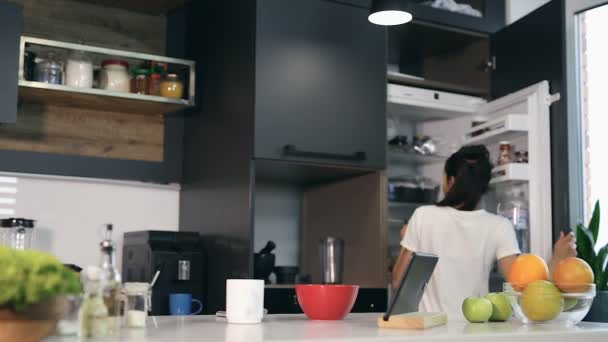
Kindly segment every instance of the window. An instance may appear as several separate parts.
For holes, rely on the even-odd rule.
[[[17,189],[18,179],[15,177],[0,176],[0,218],[6,218],[15,216],[15,210]]]
[[[605,36],[608,31],[608,6],[601,6],[583,13],[579,15],[579,71],[581,99],[582,131],[584,204],[585,222],[589,221],[596,200],[600,200],[605,213],[608,208],[608,158],[606,154],[606,146],[608,146],[608,92],[608,47]],[[604,246],[608,241],[608,219],[606,215],[601,221],[600,237],[597,246]]]

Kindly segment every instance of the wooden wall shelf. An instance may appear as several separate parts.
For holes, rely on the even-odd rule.
[[[192,106],[188,100],[178,100],[155,96],[110,91],[92,88],[75,88],[62,85],[56,85],[37,82],[25,81],[21,80],[19,83],[19,94],[20,100],[30,103],[89,109],[125,113],[156,115],[174,112],[182,110]]]
[[[195,98],[195,62],[188,60],[135,52],[78,44],[57,41],[32,37],[22,36],[20,46],[19,91],[20,100],[25,102],[58,106],[124,113],[134,113],[156,115],[161,115],[178,111],[194,106]],[[169,73],[178,70],[185,72],[183,82],[187,92],[182,99],[172,99],[158,96],[112,91],[95,88],[78,88],[32,81],[25,78],[24,57],[26,49],[43,56],[46,50],[56,52],[58,56],[62,56],[71,51],[82,51],[93,60],[94,64],[104,59],[127,59],[131,65],[149,61],[165,63],[169,66]]]

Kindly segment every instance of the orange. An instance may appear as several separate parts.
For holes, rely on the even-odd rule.
[[[524,289],[530,283],[540,280],[548,280],[549,276],[548,266],[542,258],[533,254],[523,254],[518,256],[511,266],[507,276],[507,280],[515,290],[520,291]]]
[[[562,259],[555,268],[553,276],[553,280],[556,285],[562,292],[571,293],[580,293],[588,291],[590,286],[588,285],[594,283],[594,276],[593,271],[587,262],[579,258],[573,257]]]

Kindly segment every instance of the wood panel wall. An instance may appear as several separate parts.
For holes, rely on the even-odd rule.
[[[134,160],[157,162],[164,161],[164,120],[162,116],[141,115],[95,110],[66,106],[44,106],[21,102],[19,107],[17,123],[0,126],[0,149]],[[12,0],[24,6],[25,23],[24,28],[24,35],[43,38],[132,51],[164,55],[166,40],[166,20],[164,16],[143,14],[120,9],[67,0]]]
[[[302,266],[303,274],[311,274],[313,283],[320,283],[322,279],[319,246],[319,241],[329,235],[345,240],[344,253],[344,283],[374,288],[385,288],[387,284],[388,265],[387,208],[386,202],[387,194],[387,179],[384,173],[377,172],[311,188],[305,190],[303,200],[302,225]]]
[[[110,7],[106,7],[78,1],[68,0],[11,0],[24,6],[24,15],[25,19],[24,34],[36,37],[89,45],[139,52],[164,55],[166,42],[166,17],[159,15],[151,15]]]
[[[16,124],[6,124],[0,126],[0,148],[10,150],[64,154],[160,162],[163,158],[164,134],[164,118],[160,115],[156,116],[131,114],[63,107],[28,104],[21,104]]]

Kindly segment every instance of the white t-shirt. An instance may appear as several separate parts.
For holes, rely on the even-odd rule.
[[[508,256],[520,253],[514,229],[511,223],[506,219],[482,210],[472,211],[462,211],[449,207],[425,206],[417,209],[409,221],[407,230],[401,245],[409,251],[436,254],[439,258],[438,263],[422,297],[419,310],[425,312],[445,312],[452,315],[461,315],[461,304],[466,297],[485,295],[488,291],[489,274],[495,260]]]

